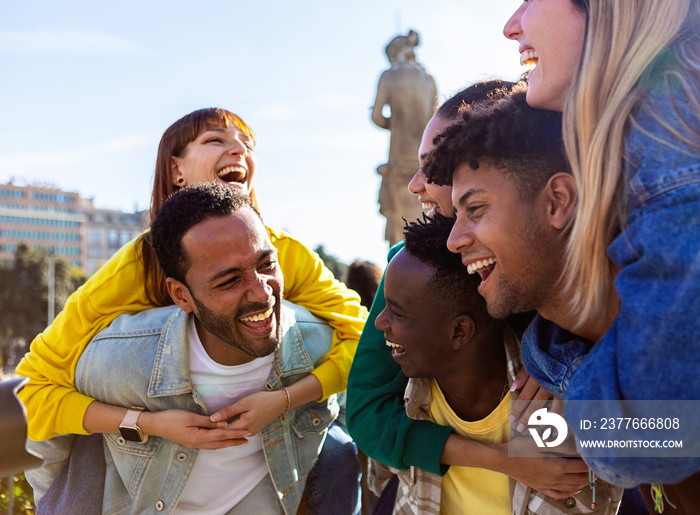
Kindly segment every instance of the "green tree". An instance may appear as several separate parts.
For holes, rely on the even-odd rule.
[[[0,514],[9,514],[9,493],[8,486],[12,483],[13,499],[13,506],[12,515],[30,515],[34,513],[33,490],[26,480],[23,473],[13,477],[0,479]]]
[[[319,256],[322,260],[326,266],[334,275],[337,280],[342,281],[345,275],[345,270],[347,269],[347,265],[343,263],[333,256],[326,253],[323,245],[318,245],[314,250]]]
[[[15,260],[11,263],[0,267],[0,355],[4,366],[8,363],[13,346],[29,344],[35,336],[47,326],[49,258],[46,249],[31,249],[25,244],[20,244],[15,254]],[[63,260],[58,257],[55,261],[55,313],[59,312],[69,295],[86,280],[85,274],[78,270],[72,268]]]

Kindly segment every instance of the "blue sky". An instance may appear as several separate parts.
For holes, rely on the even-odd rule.
[[[384,224],[376,202],[379,180],[375,169],[388,158],[388,133],[374,126],[369,118],[379,76],[388,66],[383,47],[396,35],[414,29],[422,36],[416,57],[435,78],[441,100],[474,81],[493,78],[516,79],[521,72],[516,44],[502,37],[502,26],[519,4],[518,0],[406,1],[333,0],[237,2],[142,1],[123,0],[119,2],[4,0],[0,2],[0,184],[10,180],[49,183],[94,199],[96,206],[131,210],[148,206],[157,147],[162,131],[183,115],[200,107],[219,106],[239,114],[257,133],[257,189],[264,219],[272,227],[285,229],[311,247],[320,244],[346,263],[360,257],[383,265],[388,247],[383,238]]]

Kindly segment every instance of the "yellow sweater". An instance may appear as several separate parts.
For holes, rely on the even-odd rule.
[[[34,339],[28,352],[17,367],[17,374],[29,377],[29,382],[19,394],[26,408],[28,420],[28,437],[34,440],[44,440],[59,434],[85,434],[83,419],[88,406],[94,400],[75,390],[75,367],[87,344],[118,316],[127,313],[132,314],[154,307],[144,291],[144,270],[139,247],[134,240],[123,247],[80,288],[69,297],[62,311],[48,328]],[[278,261],[285,279],[285,298],[304,307],[321,318],[327,320],[334,330],[332,346],[324,361],[313,372],[323,387],[323,398],[346,389],[349,371],[367,313],[360,304],[358,295],[336,280],[317,255],[295,239],[280,231],[268,229],[271,240],[278,251]]]

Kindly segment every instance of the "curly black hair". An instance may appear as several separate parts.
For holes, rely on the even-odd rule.
[[[430,287],[430,294],[437,294],[436,298],[444,299],[445,309],[450,309],[457,313],[466,313],[471,316],[477,327],[482,327],[482,325],[493,319],[488,315],[485,300],[478,292],[477,288],[481,281],[479,274],[469,274],[461,260],[461,256],[448,250],[447,241],[455,220],[438,214],[431,218],[424,215],[422,219],[411,222],[406,222],[404,229],[405,245],[404,249],[408,253],[435,270]]]
[[[475,102],[488,101],[501,93],[510,91],[517,83],[496,79],[480,82],[475,83],[460,91],[440,105],[434,116],[440,118],[447,120],[453,120],[459,117],[461,110]]]
[[[190,266],[189,258],[181,247],[182,237],[194,226],[210,218],[227,216],[244,207],[248,207],[260,216],[259,212],[248,197],[216,182],[190,185],[177,191],[164,201],[157,213],[150,230],[150,239],[160,265],[167,277],[171,277],[185,284],[185,276]]]
[[[440,185],[451,185],[453,172],[460,164],[466,163],[474,170],[479,168],[481,160],[505,173],[515,184],[522,199],[529,199],[544,186],[549,178],[555,173],[569,171],[562,140],[562,113],[531,108],[526,101],[526,86],[519,84],[510,91],[503,89],[496,91],[489,102],[481,102],[462,108],[460,118],[436,137],[436,146],[426,160],[423,170],[428,181]]]

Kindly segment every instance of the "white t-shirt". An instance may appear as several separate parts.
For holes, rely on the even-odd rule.
[[[240,502],[269,473],[259,434],[248,438],[249,444],[214,450],[200,450],[187,484],[173,513],[178,515],[195,511],[206,514],[219,515],[228,511]],[[188,328],[189,366],[192,384],[211,414],[253,393],[262,391],[272,369],[274,354],[256,359],[243,365],[225,366],[214,362],[206,353],[197,334],[193,315],[189,316]]]

